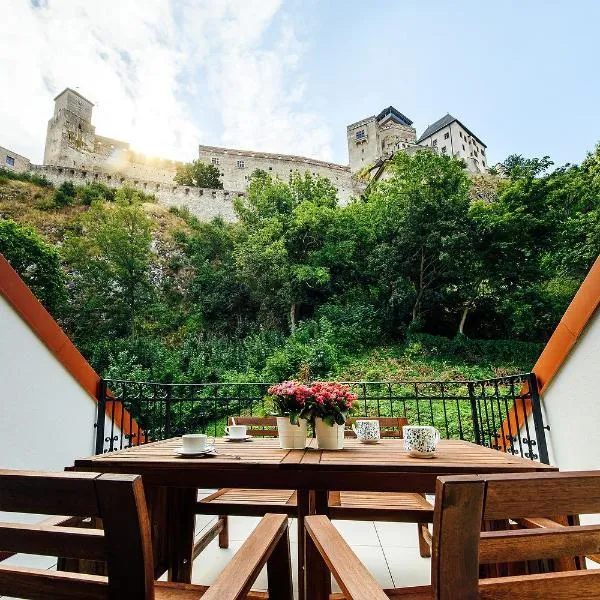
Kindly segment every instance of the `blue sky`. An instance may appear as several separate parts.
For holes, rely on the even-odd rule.
[[[490,162],[500,161],[512,152],[534,157],[549,154],[557,164],[581,161],[600,139],[599,1],[577,0],[569,3],[552,0],[502,1],[383,0],[369,3],[349,0],[119,0],[120,11],[107,11],[105,2],[86,0],[10,0],[11,11],[4,11],[0,27],[0,88],[4,94],[0,112],[0,144],[41,162],[47,121],[52,113],[52,98],[66,86],[74,87],[96,104],[93,121],[100,134],[131,141],[134,147],[150,154],[192,160],[200,143],[305,155],[346,163],[346,125],[393,105],[413,120],[418,133],[449,111],[487,143]]]

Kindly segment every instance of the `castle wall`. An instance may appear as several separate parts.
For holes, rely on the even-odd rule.
[[[307,171],[313,174],[328,178],[338,191],[338,199],[341,204],[346,204],[354,194],[350,171],[348,167],[336,164],[298,156],[247,151],[210,146],[199,145],[199,158],[204,162],[215,165],[220,171],[224,189],[243,191],[247,189],[251,175],[257,169],[261,169],[273,177],[277,177],[287,182],[291,174],[295,171],[302,173]]]
[[[0,146],[0,168],[5,168],[5,169],[17,172],[25,172],[31,170],[31,164],[30,160],[10,150]]]
[[[207,221],[215,217],[219,217],[231,222],[236,220],[233,204],[233,198],[244,193],[221,190],[204,189],[177,185],[171,183],[167,184],[159,181],[144,181],[119,175],[79,169],[45,165],[31,165],[32,170],[44,176],[56,186],[66,181],[70,181],[77,185],[95,182],[101,183],[113,188],[127,186],[155,196],[158,202],[164,205],[187,209],[200,220]]]

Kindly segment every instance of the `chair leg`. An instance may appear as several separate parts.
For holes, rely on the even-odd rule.
[[[293,590],[291,564],[290,546],[289,541],[289,532],[287,528],[277,543],[267,562],[267,573],[269,600],[293,600]]]
[[[222,523],[223,527],[219,533],[219,548],[229,548],[228,516],[227,515],[223,515],[218,518]]]
[[[418,531],[418,536],[420,556],[424,558],[428,558],[431,557],[431,548],[424,533],[424,529],[428,529],[428,523],[417,523]]]

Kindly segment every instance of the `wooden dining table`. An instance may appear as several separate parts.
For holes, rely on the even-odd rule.
[[[548,471],[558,470],[551,466],[459,440],[441,440],[434,457],[426,459],[410,457],[401,439],[383,439],[378,444],[366,445],[355,439],[346,439],[344,450],[321,450],[316,448],[316,440],[310,440],[306,449],[288,450],[279,448],[279,440],[255,438],[247,442],[231,442],[219,438],[215,439],[216,455],[204,458],[183,458],[174,453],[182,439],[174,438],[76,460],[69,470],[137,474],[142,476],[151,520],[156,577],[168,570],[170,580],[188,583],[191,578],[195,524],[195,510],[199,488],[297,489],[299,596],[301,600],[319,600],[327,596],[327,587],[323,582],[330,574],[310,572],[306,575],[304,567],[305,555],[304,517],[311,513],[328,514],[328,491],[410,492],[434,493],[437,476],[449,474],[496,473]]]

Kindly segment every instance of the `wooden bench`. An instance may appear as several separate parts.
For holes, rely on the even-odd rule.
[[[329,514],[331,519],[344,520],[390,521],[417,523],[420,554],[424,557],[430,557],[429,532],[427,524],[433,521],[433,507],[422,494],[413,493],[371,492],[348,492],[342,491],[329,493]],[[223,548],[228,547],[228,536],[227,515],[250,516],[261,516],[267,513],[286,514],[291,517],[296,516],[297,509],[296,494],[295,490],[271,490],[224,488],[198,501],[197,506],[197,514],[215,514],[219,516],[219,521],[202,542],[204,545],[209,541],[208,537],[219,535],[219,545]],[[235,417],[229,419],[229,424],[247,425],[248,434],[258,437],[277,438],[276,417]],[[408,419],[397,417],[379,417],[382,438],[402,438],[402,427],[408,424]],[[351,427],[358,417],[347,419],[345,437],[356,437]]]
[[[585,570],[584,556],[597,556],[600,551],[600,525],[579,526],[578,514],[600,514],[600,471],[589,472],[446,476],[438,479],[436,492],[431,573],[432,585],[383,591],[327,518],[321,514],[305,518],[307,537],[306,558],[307,592],[310,599],[386,600],[391,597],[406,600],[496,600],[514,598],[521,600],[563,599],[584,600],[600,597],[600,570]],[[343,593],[330,595],[329,571],[333,575]],[[486,578],[479,578],[482,567],[487,574]],[[525,522],[528,528],[519,527],[518,522]]]
[[[287,518],[282,515],[267,514],[210,587],[154,581],[154,570],[149,521],[141,476],[135,475],[119,475],[87,473],[47,473],[0,470],[0,511],[22,513],[58,515],[68,514],[74,517],[102,519],[103,529],[65,526],[65,517],[53,518],[38,524],[0,523],[0,556],[4,558],[17,553],[106,561],[107,576],[0,565],[0,595],[37,600],[61,600],[80,598],[95,600],[130,598],[141,600],[182,600],[202,598],[206,600],[276,599],[293,600]],[[250,588],[266,563],[269,592],[250,592]]]

